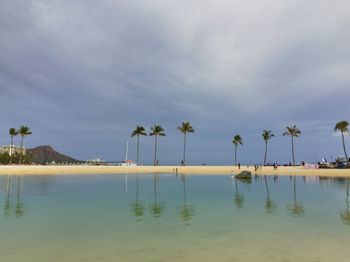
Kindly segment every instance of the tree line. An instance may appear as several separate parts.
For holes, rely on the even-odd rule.
[[[296,163],[295,158],[294,139],[299,137],[301,133],[300,129],[295,125],[291,126],[287,126],[285,132],[281,134],[284,136],[290,136],[291,140],[291,149],[292,161],[293,167]],[[164,128],[159,125],[155,125],[150,128],[149,136],[155,136],[154,145],[154,154],[153,165],[158,165],[159,163],[157,155],[158,136],[166,136]],[[194,131],[193,127],[189,122],[185,121],[182,125],[176,128],[184,135],[183,156],[181,164],[186,166],[186,142],[188,133],[193,133]],[[334,132],[340,132],[342,137],[342,143],[345,157],[347,161],[349,160],[346,149],[344,135],[349,133],[348,129],[349,123],[344,120],[337,122],[334,128]],[[130,137],[137,137],[137,150],[136,163],[139,164],[140,140],[140,136],[147,136],[146,129],[142,126],[137,125],[133,131]],[[262,137],[265,143],[265,148],[264,152],[263,165],[266,165],[267,161],[268,149],[268,144],[269,140],[275,136],[271,130],[263,130]],[[233,137],[232,142],[234,149],[234,162],[237,166],[237,150],[239,145],[243,145],[243,138],[238,134]]]

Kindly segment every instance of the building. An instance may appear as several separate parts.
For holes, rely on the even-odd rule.
[[[21,151],[21,148],[16,146],[12,146],[12,148],[9,144],[9,146],[0,146],[0,154],[2,154],[6,153],[10,155],[18,153],[18,155]],[[26,150],[23,146],[22,151],[23,155],[27,154],[26,153]]]

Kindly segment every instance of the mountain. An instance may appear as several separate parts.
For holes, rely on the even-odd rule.
[[[41,164],[50,163],[53,161],[57,163],[66,162],[71,163],[80,162],[80,161],[70,157],[62,154],[54,150],[51,146],[47,145],[43,145],[45,146],[40,146],[26,150],[26,153],[31,156],[33,162],[36,162]]]

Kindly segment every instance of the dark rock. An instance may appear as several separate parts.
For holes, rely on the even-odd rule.
[[[235,176],[237,177],[235,178],[242,179],[251,179],[252,177],[252,173],[249,171],[243,171]]]

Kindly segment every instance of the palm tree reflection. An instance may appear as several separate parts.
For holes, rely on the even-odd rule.
[[[22,201],[21,196],[22,178],[17,176],[17,180],[15,185],[16,187],[16,198],[15,202],[11,200],[11,195],[12,181],[11,176],[8,176],[7,181],[7,192],[5,201],[4,206],[4,212],[6,217],[8,217],[13,213],[17,218],[21,218],[24,215],[25,211],[25,207]]]
[[[287,207],[290,211],[293,216],[299,217],[303,216],[304,212],[304,207],[302,203],[298,203],[297,201],[296,192],[296,178],[294,175],[293,180],[293,184],[294,198],[294,202],[288,205],[287,206]]]
[[[184,201],[183,206],[182,206],[180,211],[180,215],[183,221],[188,221],[192,219],[195,214],[195,207],[192,205],[187,203],[186,186],[186,177],[185,175],[181,175],[181,179],[183,184],[183,195]]]
[[[163,212],[165,207],[165,203],[161,201],[162,202],[158,202],[157,197],[157,183],[159,178],[158,175],[154,174],[153,177],[154,195],[154,201],[150,206],[150,211],[153,216],[154,217],[159,218]]]
[[[270,214],[277,208],[277,204],[276,204],[271,200],[270,195],[269,188],[266,176],[264,176],[266,191],[267,196],[266,194],[265,208],[267,212],[268,213]]]
[[[346,209],[340,212],[340,216],[343,223],[347,225],[350,225],[350,215],[349,198],[349,179],[347,179],[346,196]]]
[[[139,199],[139,177],[140,176],[136,175],[136,201],[132,202],[131,207],[132,205],[132,210],[134,214],[134,216],[140,220],[141,220],[141,218],[144,214],[144,209],[145,211],[144,205]]]
[[[240,193],[239,194],[238,187],[238,181],[240,180],[234,177],[232,177],[232,182],[235,186],[235,190],[234,201],[237,207],[238,208],[240,209],[244,207],[244,195]],[[243,180],[242,180],[243,182],[245,181]]]

